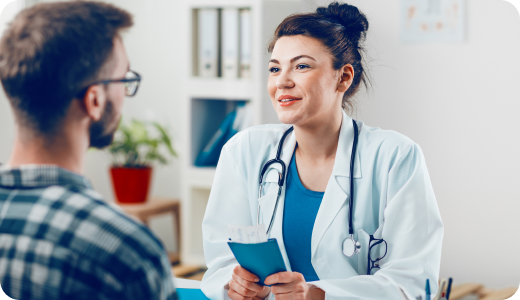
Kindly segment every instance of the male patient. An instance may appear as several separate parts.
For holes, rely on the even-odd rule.
[[[98,193],[94,192],[88,180],[82,176],[86,152],[89,147],[102,148],[110,144],[120,119],[124,96],[134,96],[141,78],[129,69],[129,63],[120,35],[121,31],[132,26],[132,16],[117,7],[99,2],[74,1],[68,2],[38,4],[21,12],[10,25],[0,41],[0,78],[13,110],[16,122],[16,136],[11,156],[6,165],[0,166],[0,285],[4,292],[15,299],[177,299],[169,263],[162,245],[146,227],[133,221],[105,203]]]

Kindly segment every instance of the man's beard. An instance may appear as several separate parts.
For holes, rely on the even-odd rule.
[[[109,124],[112,124],[115,117],[115,115],[112,102],[109,100],[107,100],[106,106],[104,111],[101,117],[98,121],[92,123],[89,128],[90,138],[90,147],[101,149],[108,146],[112,143],[117,127],[110,132],[106,132]]]

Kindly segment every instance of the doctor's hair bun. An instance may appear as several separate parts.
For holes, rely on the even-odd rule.
[[[268,46],[268,51],[272,52],[278,39],[284,36],[292,36],[301,35],[317,39],[328,49],[333,58],[333,67],[336,71],[348,64],[352,65],[354,72],[354,78],[351,85],[344,95],[342,105],[344,110],[350,113],[354,108],[352,96],[358,91],[361,83],[366,86],[370,80],[364,66],[362,54],[366,51],[363,46],[369,26],[369,23],[365,15],[355,6],[334,1],[326,7],[318,7],[315,13],[304,13],[291,15],[287,17],[280,23],[275,31],[274,36]]]
[[[345,33],[348,35],[352,42],[357,42],[364,41],[369,25],[368,21],[365,15],[356,7],[352,5],[346,4],[341,4],[337,2],[333,2],[327,7],[319,7],[316,11],[317,14],[322,16],[345,27]]]

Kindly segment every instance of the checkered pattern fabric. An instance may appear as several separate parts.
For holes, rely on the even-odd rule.
[[[0,166],[0,284],[4,292],[13,299],[177,299],[169,262],[162,244],[146,227],[130,219],[123,213],[104,202],[99,194],[92,190],[90,183],[84,177],[51,165],[27,165],[10,169]]]

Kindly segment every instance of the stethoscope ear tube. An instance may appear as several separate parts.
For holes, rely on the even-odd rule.
[[[358,128],[356,122],[352,119],[354,130],[354,137],[351,156],[350,165],[350,184],[349,207],[349,214],[348,218],[349,224],[349,235],[350,233],[352,239],[354,232],[352,224],[353,198],[354,200],[354,163],[355,159],[358,140]]]
[[[289,129],[285,131],[279,143],[275,159],[270,160],[262,167],[259,180],[259,199],[261,198],[262,186],[263,178],[266,172],[270,165],[277,163],[281,165],[282,171],[279,175],[278,183],[279,187],[276,201],[272,217],[268,228],[266,233],[268,237],[274,221],[279,201],[279,198],[281,194],[282,188],[284,184],[286,172],[286,167],[285,163],[281,159],[281,153],[284,142],[286,138],[294,129],[294,127],[290,127]],[[257,219],[257,225],[259,224],[260,208],[260,203],[258,204]]]
[[[354,239],[354,232],[352,218],[353,205],[354,195],[354,173],[355,159],[357,147],[358,139],[358,128],[356,123],[354,119],[352,119],[354,130],[354,136],[350,164],[350,184],[349,207],[348,217],[349,227],[349,238],[345,239],[343,246],[343,251],[344,255],[350,258],[359,253],[361,248],[361,244]]]

